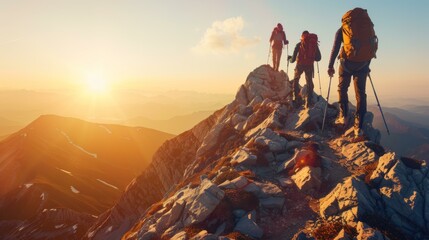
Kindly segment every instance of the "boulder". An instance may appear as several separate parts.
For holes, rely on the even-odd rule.
[[[197,223],[201,222],[207,218],[213,211],[224,197],[224,193],[218,186],[214,184],[209,180],[205,179],[196,190],[190,198],[185,200],[187,204],[184,211],[185,216],[184,225],[187,226]]]
[[[241,218],[238,222],[234,228],[234,231],[237,231],[249,236],[253,238],[260,239],[263,235],[263,231],[256,223],[256,213],[255,211],[251,211]]]
[[[237,151],[232,158],[231,163],[232,164],[242,165],[251,166],[256,165],[257,157],[257,156],[250,153],[245,149],[241,149]]]
[[[320,187],[322,182],[321,179],[321,168],[316,168],[308,166],[305,166],[292,176],[291,178],[295,183],[300,190],[308,193],[312,193],[319,190]]]
[[[256,136],[255,140],[255,144],[264,147],[268,148],[270,152],[281,152],[286,150],[287,144],[287,140],[276,133],[269,128],[265,128]]]
[[[344,221],[352,226],[355,226],[359,218],[368,214],[374,214],[376,207],[376,201],[372,197],[365,183],[356,177],[350,177],[343,181],[345,182],[340,183],[326,196],[320,199],[320,215],[326,219],[331,216],[340,216]]]
[[[355,238],[358,240],[384,240],[386,239],[381,232],[372,228],[366,224],[362,222],[359,221],[357,224],[356,229],[358,233],[358,236]]]

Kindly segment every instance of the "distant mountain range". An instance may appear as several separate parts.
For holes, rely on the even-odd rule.
[[[175,136],[160,131],[138,127],[128,127],[117,125],[90,123],[82,120],[51,115],[46,115],[40,117],[24,128],[0,142],[0,237],[5,227],[20,223],[25,220],[48,217],[46,213],[64,214],[87,219],[100,214],[114,204],[132,179],[140,174],[150,163],[152,156],[161,144]],[[55,215],[50,221],[54,221],[59,215]]]
[[[213,113],[212,111],[201,111],[185,115],[177,116],[169,119],[163,120],[156,120],[144,117],[138,117],[130,119],[126,122],[126,125],[138,126],[142,126],[150,128],[157,129],[161,131],[170,133],[175,134],[179,134],[191,128],[199,122],[205,119]]]
[[[374,127],[380,130],[382,134],[381,143],[386,147],[404,156],[422,159],[429,161],[429,111],[428,113],[429,107],[421,106],[410,106],[408,110],[384,107],[382,108],[385,115],[385,118],[390,131],[390,136],[388,135],[378,107],[376,106],[370,106],[368,109],[374,113],[374,121],[373,123]]]

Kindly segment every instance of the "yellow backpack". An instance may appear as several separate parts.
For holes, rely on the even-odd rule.
[[[378,39],[376,35],[374,30],[374,26],[368,14],[366,9],[358,8],[354,9],[349,11],[343,15],[342,20],[342,24],[343,46],[342,51],[340,55],[340,59],[341,58],[356,62],[363,62],[371,60],[372,58],[376,58],[376,52],[378,48]]]

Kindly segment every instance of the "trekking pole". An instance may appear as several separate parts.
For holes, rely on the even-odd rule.
[[[384,124],[386,128],[388,135],[390,135],[390,130],[389,132],[388,126],[385,119],[380,103],[378,97],[376,93],[375,87],[374,87],[372,79],[370,75],[370,73],[368,73],[368,76],[370,80],[374,93],[377,103],[378,106],[383,120],[384,122]]]
[[[328,91],[326,102],[326,106],[325,107],[323,119],[322,126],[322,130],[321,130],[323,134],[325,122],[326,118],[327,110],[329,104],[329,100],[330,90],[332,77],[330,77]]]
[[[318,62],[316,62],[317,64],[317,69],[319,81],[319,84],[320,96],[322,96],[321,82],[320,77],[319,67]]]
[[[287,75],[288,75],[289,61],[288,57],[289,59],[289,55],[288,44],[286,45],[287,47],[287,58],[286,56],[287,62]]]
[[[267,66],[269,64],[269,60],[271,52],[271,42],[269,45],[269,52],[267,60]]]

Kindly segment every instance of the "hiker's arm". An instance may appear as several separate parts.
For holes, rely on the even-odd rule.
[[[273,41],[274,33],[275,32],[272,32],[269,42],[271,43]]]
[[[319,47],[317,46],[316,50],[315,61],[317,61],[317,62],[321,60],[321,53]]]
[[[333,68],[335,60],[335,59],[338,55],[343,39],[342,38],[342,28],[340,28],[336,33],[334,41],[333,49],[332,47],[330,59],[328,67],[329,69]]]
[[[297,55],[299,51],[300,43],[298,43],[295,47],[292,57],[290,61],[292,63],[294,63],[296,61]]]
[[[286,37],[286,35],[284,31],[283,32],[283,37],[284,45],[287,45],[289,43]]]

